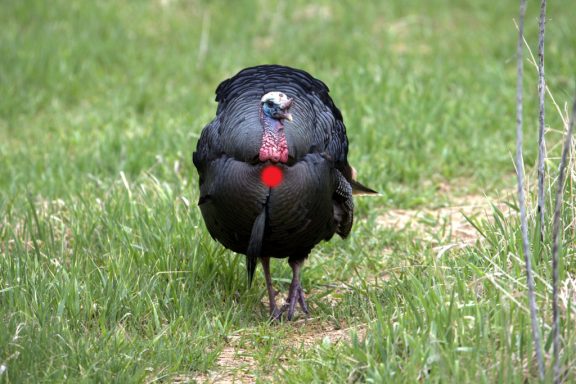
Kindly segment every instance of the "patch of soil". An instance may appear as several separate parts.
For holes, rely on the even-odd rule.
[[[237,335],[229,338],[229,343],[221,352],[214,369],[208,372],[189,377],[182,376],[173,379],[178,383],[185,383],[189,382],[226,384],[237,383],[253,383],[257,380],[254,373],[258,368],[258,362],[251,356],[255,352],[245,348],[245,344],[241,346],[242,335]],[[295,332],[289,332],[289,337],[281,341],[282,346],[288,349],[310,349],[321,344],[337,344],[350,342],[354,331],[359,339],[363,339],[366,334],[366,326],[342,328],[333,324],[326,324],[313,319],[301,319],[290,324]]]
[[[480,234],[467,218],[475,218],[479,216],[490,217],[493,206],[506,215],[510,214],[510,208],[502,202],[495,202],[486,196],[478,195],[470,195],[453,199],[448,206],[435,208],[425,208],[408,210],[404,209],[398,209],[388,210],[377,218],[377,224],[382,227],[400,230],[411,230],[417,233],[419,238],[432,243],[438,251],[443,252],[454,247],[464,247],[474,243],[480,238]]]

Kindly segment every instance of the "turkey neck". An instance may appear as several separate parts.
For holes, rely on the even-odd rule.
[[[260,119],[263,130],[262,141],[259,153],[259,160],[262,162],[268,161],[286,163],[288,160],[288,147],[284,130],[284,125],[281,120],[274,119],[267,116],[261,111],[260,114]]]

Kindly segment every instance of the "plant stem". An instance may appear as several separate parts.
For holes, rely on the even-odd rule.
[[[545,170],[545,164],[544,160],[546,156],[545,149],[545,93],[546,89],[544,67],[544,43],[545,29],[546,7],[546,0],[542,0],[540,9],[539,26],[538,53],[539,60],[538,69],[539,79],[538,83],[539,109],[538,158],[538,210],[540,222],[540,241],[544,241],[545,194],[544,188]]]
[[[528,295],[532,329],[532,333],[538,365],[540,379],[544,380],[544,366],[542,354],[540,332],[537,317],[537,310],[535,298],[535,293],[531,262],[531,257],[528,236],[526,212],[526,205],[524,191],[524,172],[522,152],[522,128],[523,102],[522,98],[523,88],[523,41],[524,19],[526,4],[526,0],[520,0],[519,34],[517,48],[517,90],[516,143],[516,164],[518,187],[518,198],[519,198],[522,239],[526,270],[528,290]]]
[[[553,239],[552,257],[553,289],[553,300],[552,304],[553,316],[553,347],[554,365],[553,369],[554,377],[554,383],[560,383],[560,339],[558,301],[558,284],[559,278],[558,274],[559,256],[559,244],[561,209],[563,197],[565,177],[568,154],[570,152],[574,122],[576,114],[576,96],[572,108],[572,113],[568,125],[566,137],[563,148],[559,172],[558,188],[556,193],[556,197],[553,221],[553,229],[552,233]]]

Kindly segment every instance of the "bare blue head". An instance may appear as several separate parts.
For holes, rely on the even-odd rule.
[[[263,115],[269,118],[281,121],[285,119],[291,121],[292,121],[292,116],[289,112],[293,99],[287,97],[284,93],[280,92],[269,92],[261,98],[261,103]]]

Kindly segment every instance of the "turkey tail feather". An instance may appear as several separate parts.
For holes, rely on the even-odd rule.
[[[353,194],[354,195],[377,195],[378,193],[377,191],[370,189],[372,188],[367,187],[360,183],[355,180],[351,180],[350,185],[351,183]]]
[[[264,233],[265,229],[266,217],[266,207],[264,207],[261,212],[256,218],[253,225],[249,242],[246,254],[247,256],[247,265],[248,281],[250,287],[253,279],[253,278],[257,265],[257,261],[261,254]]]

